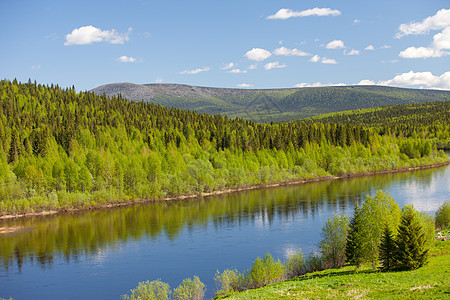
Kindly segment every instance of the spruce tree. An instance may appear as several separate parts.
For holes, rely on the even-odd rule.
[[[396,249],[395,254],[396,263],[399,268],[407,270],[416,269],[426,264],[428,257],[428,251],[425,234],[424,234],[419,215],[412,206],[408,205],[403,210],[397,236],[395,240]]]
[[[361,238],[362,228],[361,210],[358,204],[355,207],[353,216],[349,224],[349,232],[347,238],[345,251],[346,257],[346,261],[351,265],[358,267],[360,266],[363,259],[361,253],[362,255],[362,242]]]
[[[379,251],[379,258],[381,262],[382,266],[382,270],[385,271],[392,270],[395,266],[395,259],[396,247],[394,237],[392,232],[390,228],[386,225],[383,233]]]

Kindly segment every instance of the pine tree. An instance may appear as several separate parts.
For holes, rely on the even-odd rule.
[[[412,206],[407,206],[403,209],[397,237],[395,238],[396,249],[395,255],[396,263],[400,269],[404,269],[408,270],[412,269],[416,269],[426,264],[428,257],[428,250],[426,242],[426,238],[421,224],[419,215]]]
[[[354,213],[349,225],[349,232],[347,238],[345,251],[346,257],[346,261],[352,265],[359,267],[363,259],[362,255],[361,247],[362,249],[361,230],[362,223],[361,216],[361,209],[357,203],[354,210]]]
[[[383,271],[387,271],[393,269],[395,266],[395,257],[396,249],[395,240],[392,232],[390,228],[386,225],[383,233],[379,251],[379,257],[382,265],[382,269]]]

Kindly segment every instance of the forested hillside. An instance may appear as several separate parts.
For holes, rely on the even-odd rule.
[[[77,92],[73,89],[63,89],[57,86],[45,86],[29,82],[25,84],[3,80],[0,85],[0,210],[2,214],[20,212],[83,207],[133,199],[155,199],[259,184],[335,175],[342,175],[436,163],[448,160],[444,153],[436,151],[432,143],[419,134],[410,138],[389,134],[363,125],[294,122],[278,124],[266,124],[203,114],[141,102],[132,102],[120,97],[99,96],[91,92]]]
[[[311,123],[333,123],[359,125],[368,126],[378,128],[379,132],[389,132],[398,136],[415,137],[420,134],[422,138],[426,138],[430,140],[440,148],[450,149],[450,101],[441,101],[437,102],[423,103],[403,105],[395,105],[376,108],[354,110],[336,113],[327,114],[302,120],[300,122]]]
[[[369,108],[390,105],[442,101],[450,100],[450,91],[408,89],[379,86],[350,86],[278,89],[235,89],[202,87],[174,84],[145,84],[141,85],[128,83],[118,83],[99,86],[91,91],[99,95],[116,96],[121,95],[129,100],[150,102],[168,107],[175,107],[187,110],[193,110],[202,113],[227,115],[229,117],[239,117],[260,122],[283,121],[298,119],[329,113],[354,109]]]

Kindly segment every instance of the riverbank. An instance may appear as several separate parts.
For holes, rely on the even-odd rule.
[[[440,248],[445,248],[444,252],[437,256],[430,257],[428,265],[412,271],[383,272],[371,269],[369,265],[357,270],[352,266],[324,270],[307,274],[288,280],[269,285],[262,288],[227,294],[215,299],[295,299],[299,298],[318,299],[330,298],[347,299],[413,298],[436,299],[444,299],[450,291],[450,279],[448,265],[450,258],[450,241],[435,242],[432,252],[438,243]]]
[[[105,203],[93,205],[89,205],[78,207],[73,207],[30,212],[0,215],[0,219],[10,219],[28,217],[50,215],[59,213],[63,213],[92,210],[99,210],[132,205],[154,202],[158,202],[190,199],[195,198],[212,196],[240,192],[250,190],[270,188],[291,185],[297,185],[323,181],[336,180],[384,174],[405,172],[409,172],[424,169],[428,169],[442,167],[450,164],[450,160],[441,163],[419,166],[385,170],[369,171],[352,174],[347,174],[339,176],[327,176],[278,182],[246,186],[234,188],[229,188],[210,192],[200,193],[155,199],[137,199],[121,200],[109,203]]]

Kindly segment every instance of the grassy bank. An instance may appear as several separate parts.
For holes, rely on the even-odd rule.
[[[411,271],[385,272],[371,269],[369,265],[363,267],[358,270],[353,267],[334,268],[307,274],[288,280],[257,289],[249,290],[239,293],[232,293],[216,299],[322,299],[326,298],[343,299],[414,299],[418,298],[429,299],[448,299],[450,292],[450,241],[434,242],[431,253],[438,256],[431,257],[428,264],[421,268]]]

